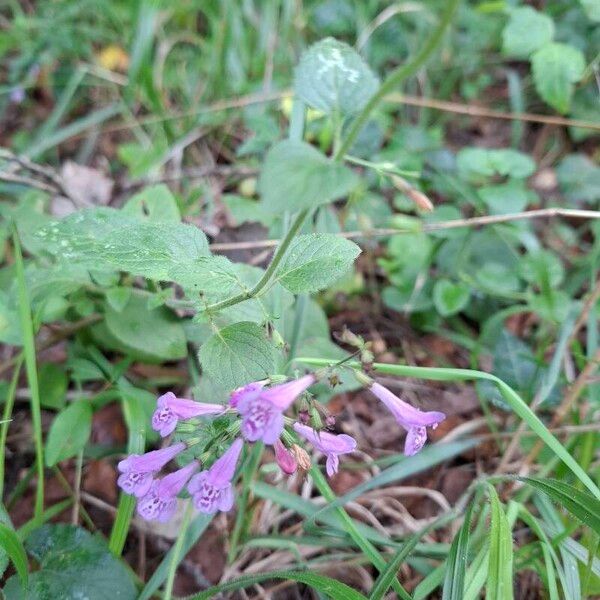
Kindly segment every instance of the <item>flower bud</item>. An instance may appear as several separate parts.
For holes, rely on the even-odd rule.
[[[296,458],[297,464],[300,469],[304,471],[308,471],[311,467],[311,461],[309,456],[307,452],[303,448],[296,444],[293,444],[290,450]]]
[[[276,460],[283,473],[291,476],[297,469],[297,462],[293,454],[283,444],[279,438],[274,444],[274,449]]]
[[[304,424],[308,424],[310,418],[308,410],[304,409],[301,409],[298,414],[298,421]]]
[[[334,415],[327,415],[325,422],[326,428],[330,429],[334,427],[336,423],[336,419]]]
[[[413,187],[403,178],[397,175],[391,175],[391,179],[394,186],[403,193],[420,209],[427,212],[430,212],[434,210],[434,206],[428,197],[423,193]]]

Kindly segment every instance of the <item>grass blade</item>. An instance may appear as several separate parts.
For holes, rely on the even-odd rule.
[[[26,587],[28,579],[28,562],[26,553],[22,543],[15,531],[3,523],[0,523],[0,544],[8,554],[15,568],[23,586]]]
[[[293,571],[277,571],[238,578],[236,580],[212,587],[198,594],[188,597],[188,600],[210,600],[216,597],[218,593],[236,590],[243,589],[255,584],[272,579],[281,579],[303,583],[335,600],[366,600],[365,596],[359,592],[342,583],[328,577],[311,572]]]
[[[512,557],[513,553],[511,532],[509,523],[495,489],[489,485],[489,493],[491,509],[490,540],[488,575],[486,589],[486,599],[491,600],[509,600],[513,599],[512,582]]]
[[[18,232],[14,226],[13,238],[15,254],[15,270],[18,294],[19,311],[23,340],[25,363],[28,382],[31,396],[30,400],[36,460],[35,459],[37,478],[34,511],[34,518],[40,519],[44,509],[44,461],[41,416],[41,408],[37,373],[35,343],[34,330],[28,291],[26,283],[23,258]]]
[[[23,361],[22,353],[18,358],[14,368],[13,375],[8,389],[2,416],[2,421],[0,424],[0,500],[3,500],[4,491],[5,469],[5,452],[6,442],[16,395],[16,391]]]

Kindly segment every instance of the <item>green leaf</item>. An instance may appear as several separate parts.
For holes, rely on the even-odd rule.
[[[60,461],[75,456],[86,444],[91,433],[92,409],[87,401],[82,400],[73,403],[56,416],[51,426],[46,443],[46,466],[53,466]]]
[[[147,306],[147,298],[139,294],[133,293],[127,304],[121,311],[117,311],[110,305],[106,306],[105,322],[109,332],[122,345],[145,355],[163,360],[177,360],[187,356],[187,351],[185,334],[182,324],[170,310],[162,306],[149,310]]]
[[[197,228],[191,225],[169,222],[154,222],[133,217],[115,209],[100,207],[73,214],[36,232],[36,238],[44,242],[46,250],[63,260],[99,270],[118,270],[158,280],[167,279],[169,270],[175,266],[209,254],[208,245],[205,235]]]
[[[244,384],[267,377],[275,371],[275,348],[267,339],[263,328],[251,322],[242,322],[225,327],[214,334],[200,349],[199,359],[203,369],[211,378],[219,384],[230,389],[234,389]]]
[[[28,583],[28,562],[26,553],[22,543],[14,529],[3,523],[0,523],[0,545],[5,551],[12,562],[23,586],[26,587]]]
[[[587,526],[600,535],[600,500],[585,491],[580,490],[569,484],[552,479],[542,479],[526,477],[517,477],[518,480],[528,484],[542,492],[567,510],[580,521]]]
[[[513,552],[511,532],[508,520],[505,514],[495,489],[489,485],[489,491],[491,510],[489,563],[486,590],[486,599],[491,600],[511,600],[513,596],[512,583],[513,579],[512,568],[512,560]]]
[[[360,252],[360,248],[354,243],[349,240],[333,234],[310,234],[296,237],[291,244],[277,272],[277,279],[292,293],[316,292],[327,287],[349,271]]]
[[[379,87],[379,81],[364,60],[349,46],[332,38],[326,38],[314,44],[302,54],[299,64],[295,71],[294,89],[298,97],[311,107],[328,114],[338,112],[344,115],[356,114],[361,111]]]
[[[306,584],[315,590],[335,600],[366,600],[365,596],[345,584],[330,578],[313,572],[293,571],[275,571],[242,577],[230,582],[215,586],[188,598],[187,600],[210,600],[219,596],[221,592],[227,592],[246,588],[262,582],[274,579],[282,579]]]
[[[120,312],[125,308],[131,298],[132,288],[130,287],[118,286],[120,287],[114,287],[107,290],[105,296],[108,303],[113,310]]]
[[[481,284],[484,289],[492,293],[497,293],[501,295],[514,293],[519,290],[520,284],[518,277],[512,270],[505,265],[495,262],[486,262],[476,270],[476,281]]]
[[[507,149],[462,148],[457,155],[457,164],[459,175],[464,179],[475,184],[485,183],[492,177],[499,175],[520,179],[524,179],[532,175],[536,167],[535,162],[527,155],[515,150]]]
[[[64,369],[54,363],[44,363],[39,367],[38,378],[39,376],[40,397],[41,405],[45,408],[57,410],[62,409],[65,404],[66,398],[65,398],[68,385],[68,379]]]
[[[565,113],[569,110],[574,90],[574,84],[582,78],[585,68],[585,59],[583,53],[575,47],[565,44],[553,42],[545,45],[535,52],[531,58],[534,83],[539,94],[547,103],[561,113]]]
[[[519,263],[519,275],[527,282],[543,289],[547,286],[554,288],[560,286],[564,278],[564,268],[559,258],[552,251],[542,249],[532,251],[522,257]]]
[[[274,145],[267,154],[259,179],[259,188],[262,198],[264,209],[273,213],[280,213],[312,208],[345,197],[358,184],[358,177],[349,169],[343,165],[333,161],[308,144],[298,141],[284,140]]]
[[[495,215],[520,212],[524,210],[528,205],[534,203],[537,198],[534,192],[526,188],[523,182],[518,180],[512,180],[504,184],[485,186],[478,190],[478,194],[485,203],[490,208],[490,213]]]
[[[528,6],[524,6],[510,10],[510,19],[503,31],[503,52],[508,56],[525,59],[532,53],[552,40],[554,33],[554,23],[550,17]]]
[[[181,221],[181,215],[175,199],[173,195],[167,186],[163,184],[159,184],[147,188],[131,197],[123,207],[122,213],[141,218],[146,218],[151,221],[178,223]]]
[[[443,316],[450,316],[456,314],[466,307],[469,301],[470,295],[470,289],[467,285],[460,283],[453,283],[445,278],[437,281],[433,289],[433,298],[436,309]]]
[[[9,580],[4,590],[7,600],[56,600],[60,598],[85,598],[89,600],[104,600],[108,598],[123,600],[134,600],[137,596],[137,590],[127,567],[111,554],[101,538],[93,536],[82,528],[61,524],[47,524],[33,531],[27,539],[25,544],[28,551],[40,565],[40,570],[30,574],[28,585],[24,595],[14,577]]]
[[[472,501],[467,511],[462,525],[452,543],[446,564],[446,570],[443,587],[443,593],[442,600],[464,600],[464,590],[465,576],[468,565],[468,556],[470,533],[471,516],[474,504]]]
[[[584,154],[572,154],[565,157],[558,166],[556,172],[561,190],[568,201],[575,203],[583,202],[588,203],[596,203],[600,201],[600,167],[598,166]]]
[[[597,23],[600,22],[600,0],[579,0],[588,18],[592,21]]]

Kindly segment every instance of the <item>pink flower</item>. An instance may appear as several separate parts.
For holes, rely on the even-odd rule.
[[[241,431],[244,438],[249,441],[256,441],[260,439],[266,444],[272,444],[280,437],[284,423],[283,412],[293,403],[296,398],[316,381],[315,376],[311,374],[292,381],[265,389],[251,389],[247,386],[240,391],[236,399],[237,409],[242,418],[242,426]]]
[[[279,438],[274,444],[274,449],[276,460],[283,473],[290,475],[294,473],[297,469],[297,461],[289,450],[283,444]]]
[[[243,445],[242,438],[237,438],[229,448],[209,469],[195,475],[188,485],[188,490],[192,496],[194,505],[200,512],[212,514],[218,511],[228,512],[233,506],[234,498],[233,494],[232,483],[236,467]]]
[[[163,438],[173,432],[179,420],[184,420],[199,416],[219,414],[225,411],[226,407],[216,404],[212,404],[202,403],[187,399],[178,398],[172,392],[168,392],[157,399],[157,407],[152,417],[152,426],[155,431],[159,432]]]
[[[427,439],[427,427],[431,427],[435,429],[447,416],[442,412],[436,411],[429,411],[425,412],[418,409],[403,401],[386,388],[375,382],[369,388],[375,396],[383,402],[393,415],[397,421],[407,432],[404,451],[405,456],[411,456],[417,454],[423,447]]]
[[[263,381],[259,381],[250,383],[246,385],[235,390],[230,396],[229,403],[231,407],[236,408],[240,400],[244,398],[247,399],[258,396],[267,381]]]
[[[122,488],[125,493],[141,497],[147,494],[152,484],[153,478],[153,474],[159,471],[171,460],[187,447],[184,443],[178,443],[171,446],[158,450],[148,452],[142,455],[133,454],[118,463],[118,469],[121,473],[117,481],[118,485]]]
[[[323,431],[318,432],[308,426],[296,422],[293,427],[296,432],[308,441],[318,450],[327,456],[326,469],[327,473],[330,477],[338,471],[339,463],[339,455],[350,453],[356,449],[357,445],[356,441],[351,436],[344,434],[336,435]]]
[[[176,498],[198,466],[197,461],[193,461],[184,467],[157,480],[153,481],[149,491],[138,501],[137,510],[138,514],[144,519],[149,521],[156,520],[160,522],[166,522],[172,517],[176,509],[177,503]]]

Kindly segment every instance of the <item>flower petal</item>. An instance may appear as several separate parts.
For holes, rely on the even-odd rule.
[[[159,480],[157,490],[158,496],[164,499],[177,496],[181,491],[191,476],[198,468],[198,461],[193,461],[184,467],[167,475]]]
[[[404,453],[407,456],[412,456],[418,453],[422,448],[427,440],[427,432],[426,427],[412,427],[408,430],[405,442]]]
[[[122,472],[133,471],[142,473],[159,471],[163,467],[182,451],[186,448],[185,443],[181,442],[162,449],[148,452],[142,455],[131,455],[118,463],[118,469]]]
[[[287,409],[295,400],[295,399],[309,387],[315,383],[316,379],[314,374],[309,374],[298,379],[281,384],[262,391],[260,395],[261,398],[267,400],[282,411]]]
[[[250,383],[235,390],[230,396],[229,403],[231,407],[238,407],[241,401],[245,407],[248,402],[253,400],[258,397],[266,382],[264,380]]]
[[[218,489],[224,488],[231,483],[241,451],[243,447],[243,439],[237,438],[224,454],[219,458],[215,462],[208,471],[207,480],[208,483]]]

